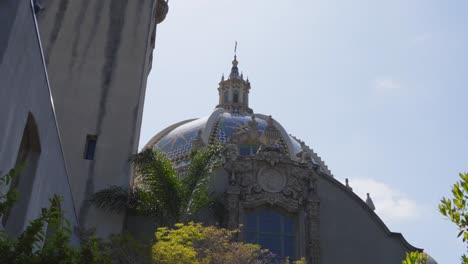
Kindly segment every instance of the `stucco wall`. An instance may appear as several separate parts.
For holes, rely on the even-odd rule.
[[[61,129],[65,155],[69,168],[72,186],[80,221],[87,227],[98,227],[97,234],[103,236],[121,231],[124,219],[123,215],[110,213],[97,210],[86,201],[91,194],[110,185],[128,186],[132,178],[132,172],[129,160],[132,154],[136,153],[138,146],[147,76],[150,68],[155,28],[154,16],[156,0],[86,0],[82,1],[60,0],[47,0],[44,5],[45,9],[38,15],[39,26],[59,125]],[[97,135],[97,143],[94,161],[83,159],[87,134]]]
[[[77,221],[65,164],[63,156],[52,103],[35,23],[33,11],[29,0],[7,0],[7,2],[16,2],[17,6],[11,5],[17,10],[3,8],[6,2],[2,1],[0,12],[2,19],[10,18],[10,23],[0,24],[1,37],[5,43],[0,62],[0,169],[4,174],[15,165],[19,148],[29,113],[33,116],[37,125],[41,149],[26,217],[27,221],[36,218],[40,213],[40,208],[49,206],[48,200],[55,193],[61,195],[64,199],[62,207],[73,226],[77,226]],[[72,241],[77,242],[75,235]],[[8,31],[11,34],[3,34]],[[12,27],[8,29],[3,27]]]
[[[318,192],[320,199],[320,234],[322,261],[323,264],[333,263],[380,264],[390,264],[401,263],[405,256],[405,252],[415,250],[416,248],[409,246],[402,238],[400,234],[391,233],[362,200],[336,180],[328,176],[321,176],[318,181]]]

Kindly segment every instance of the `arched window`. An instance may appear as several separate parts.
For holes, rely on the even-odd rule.
[[[238,103],[239,99],[239,92],[238,91],[234,91],[233,96],[233,103]]]
[[[243,97],[243,103],[244,105],[248,105],[248,97],[246,92],[244,90]]]
[[[26,215],[31,194],[41,149],[38,131],[36,123],[32,115],[29,113],[20,145],[16,162],[16,167],[24,166],[20,175],[13,178],[9,188],[16,188],[19,194],[17,202],[6,213],[2,218],[2,223],[7,233],[14,236],[19,234],[21,232],[26,219]]]
[[[263,208],[246,212],[244,220],[244,237],[246,242],[258,244],[268,249],[279,257],[288,257],[292,260],[296,259],[297,241],[297,225],[296,217],[293,215],[274,208]]]
[[[224,102],[222,103],[227,103],[228,101],[228,91],[224,91]]]

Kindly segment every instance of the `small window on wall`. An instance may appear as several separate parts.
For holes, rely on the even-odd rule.
[[[238,103],[239,99],[239,95],[238,91],[234,91],[233,98],[233,103]]]
[[[85,146],[84,159],[90,160],[94,160],[95,152],[97,141],[97,136],[95,135],[87,135],[86,142]]]

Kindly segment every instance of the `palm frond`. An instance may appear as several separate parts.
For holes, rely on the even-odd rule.
[[[133,196],[135,196],[133,188],[128,188],[117,186],[112,186],[101,190],[95,193],[90,199],[93,204],[99,208],[110,211],[123,212],[130,207],[131,200],[135,199],[129,199]]]
[[[188,220],[197,214],[202,209],[207,207],[212,201],[211,196],[208,192],[208,188],[211,172],[218,162],[224,147],[222,144],[213,144],[204,150],[193,150],[191,162],[185,176],[181,181],[182,185],[183,209],[184,211],[182,216]]]
[[[172,166],[171,162],[163,153],[149,149],[145,149],[134,157],[133,162],[136,174],[138,175],[140,184],[139,186],[150,194],[148,197],[152,205],[147,209],[154,210],[154,214],[163,212],[168,218],[175,219],[179,219],[181,200],[181,184]]]

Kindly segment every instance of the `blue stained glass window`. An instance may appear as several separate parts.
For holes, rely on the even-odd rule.
[[[279,257],[288,257],[293,261],[296,257],[296,245],[297,233],[295,217],[287,213],[283,213],[273,208],[266,208],[253,211],[248,211],[245,215],[244,221],[245,225],[244,233],[245,241],[249,243],[255,243],[260,245],[264,248],[268,249]]]
[[[273,235],[260,234],[258,240],[258,242],[262,247],[267,248],[271,251],[277,254],[281,254],[283,252],[282,247],[282,242],[283,238],[281,236]]]
[[[257,220],[256,218],[250,217],[251,218],[247,218],[245,222],[245,231],[248,232],[256,232],[257,230]]]
[[[247,232],[245,235],[245,241],[248,243],[255,243],[253,244],[257,243],[257,234],[253,232]]]

